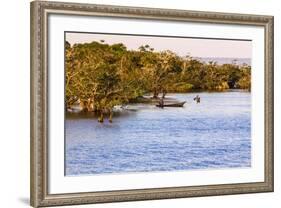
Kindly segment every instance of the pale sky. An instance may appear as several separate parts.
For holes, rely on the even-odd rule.
[[[189,55],[195,57],[213,57],[236,58],[252,58],[252,41],[247,40],[228,40],[208,39],[188,38],[166,37],[145,36],[121,35],[104,34],[84,33],[72,33],[66,32],[66,40],[72,45],[76,43],[89,43],[95,41],[105,40],[105,43],[109,44],[122,43],[130,50],[137,50],[142,45],[148,45],[153,48],[157,51],[170,50],[176,53],[180,56],[184,56]]]

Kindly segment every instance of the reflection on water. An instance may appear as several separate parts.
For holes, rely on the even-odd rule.
[[[247,92],[206,93],[170,94],[168,96],[178,100],[187,102],[183,108],[158,108],[153,105],[145,104],[134,104],[135,111],[116,112],[112,124],[107,121],[101,125],[92,114],[68,114],[65,122],[66,132],[66,175],[74,175],[154,171],[166,171],[219,168],[250,167],[251,163],[251,94]],[[196,94],[200,95],[202,103],[196,104],[193,100]]]

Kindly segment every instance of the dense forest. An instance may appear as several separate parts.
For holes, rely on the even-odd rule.
[[[147,45],[140,46],[138,50],[128,50],[125,45],[121,43],[110,45],[101,40],[97,42],[70,45],[67,41],[65,44],[65,59],[66,75],[65,79],[66,101],[66,109],[79,100],[87,111],[107,112],[111,115],[113,106],[131,102],[150,92],[155,100],[160,96],[165,97],[166,93],[173,92],[187,92],[200,90],[211,91],[221,91],[229,89],[245,89],[250,90],[251,86],[251,68],[249,65],[227,64],[220,65],[215,62],[210,62],[206,63],[190,56],[182,57],[173,52],[168,50],[159,52]]]

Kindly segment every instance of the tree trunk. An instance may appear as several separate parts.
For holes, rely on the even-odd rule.
[[[103,110],[101,110],[100,113],[100,115],[98,119],[98,122],[103,123],[104,119]]]
[[[88,99],[87,104],[87,108],[88,112],[93,112],[94,110],[94,105],[92,100],[90,99]]]
[[[153,98],[157,99],[159,94],[159,92],[155,89],[153,93]]]
[[[87,101],[82,101],[80,105],[81,106],[83,110],[81,111],[85,112],[88,112],[87,103]]]
[[[113,112],[114,111],[110,110],[109,115],[109,122],[112,123]]]
[[[163,90],[162,97],[162,99],[164,99],[166,94],[167,94],[166,90]]]

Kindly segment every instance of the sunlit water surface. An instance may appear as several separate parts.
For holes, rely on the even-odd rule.
[[[98,123],[96,118],[88,115],[67,115],[65,124],[66,132],[65,144],[66,175],[100,174],[109,173],[160,171],[172,171],[202,169],[213,169],[247,167],[251,167],[251,94],[247,92],[237,91],[235,92],[208,93],[168,94],[168,97],[175,98],[179,101],[188,101],[183,108],[168,108],[160,109],[152,105],[138,104],[132,106],[138,111],[127,111],[115,116],[112,124],[106,120],[103,124]],[[196,104],[192,99],[198,94],[201,98],[201,104]]]

